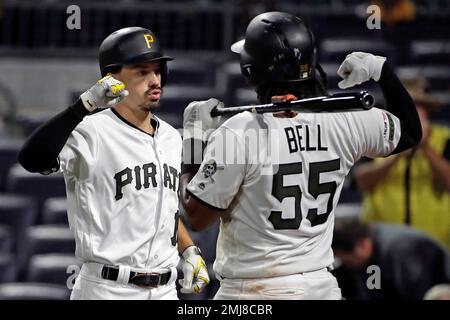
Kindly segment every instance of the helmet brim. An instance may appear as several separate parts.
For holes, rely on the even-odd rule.
[[[239,54],[244,50],[245,40],[246,39],[242,39],[242,40],[236,42],[232,44],[230,48],[232,52],[234,52]]]
[[[127,65],[139,63],[143,62],[162,61],[170,61],[175,59],[169,56],[163,55],[162,55],[158,53],[150,52],[147,53],[143,54],[132,58],[121,63],[121,65]]]

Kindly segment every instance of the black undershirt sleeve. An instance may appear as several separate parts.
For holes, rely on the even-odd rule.
[[[31,172],[37,172],[46,174],[56,171],[59,166],[58,156],[66,143],[71,133],[89,112],[84,106],[79,98],[75,103],[63,111],[59,113],[35,130],[27,139],[18,154],[18,161],[25,169]]]
[[[390,112],[399,118],[401,123],[401,136],[398,144],[391,154],[395,154],[415,146],[420,142],[422,135],[420,120],[414,103],[408,92],[403,85],[387,62],[385,62],[382,69],[380,80],[378,82],[383,92],[386,103],[386,110]]]
[[[196,163],[195,159],[195,155],[191,150],[205,150],[206,146],[206,142],[196,139],[190,138],[192,139],[183,139],[183,149],[181,169],[181,174],[189,173],[195,175],[198,171],[200,169],[201,163]]]

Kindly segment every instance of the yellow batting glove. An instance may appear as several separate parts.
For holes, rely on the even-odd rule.
[[[194,293],[199,294],[210,281],[208,271],[204,260],[201,256],[201,253],[199,248],[195,246],[191,246],[184,250],[183,254],[184,262],[183,267],[184,279],[180,279],[179,283],[182,287],[180,291],[183,293],[188,294]]]
[[[121,82],[110,76],[106,76],[101,79],[97,82],[100,84],[107,90],[106,95],[116,96],[120,95],[121,92],[125,90],[125,84]]]
[[[111,76],[105,76],[89,89],[82,94],[80,96],[84,106],[91,112],[97,108],[104,108],[111,107],[120,102],[124,98],[128,95],[128,91],[125,89],[125,85],[121,82]]]

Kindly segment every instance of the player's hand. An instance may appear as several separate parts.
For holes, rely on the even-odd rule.
[[[381,74],[382,67],[387,58],[378,56],[369,53],[359,52],[353,52],[347,56],[339,68],[337,73],[343,80],[338,83],[339,88],[344,89],[349,88],[367,81],[374,79],[375,81],[379,81]]]
[[[221,117],[211,117],[211,110],[216,107],[223,107],[224,104],[220,101],[214,98],[210,99],[205,101],[194,101],[189,104],[184,111],[183,118],[183,127],[185,133],[189,133],[191,137],[198,138],[206,142],[211,133],[220,126],[221,122]],[[196,132],[203,135],[201,137],[196,137]]]
[[[111,76],[106,76],[101,79],[89,89],[82,94],[80,96],[84,106],[91,112],[97,108],[106,108],[111,107],[115,105],[128,95],[128,91],[125,89],[125,85],[121,82]]]
[[[289,94],[285,94],[287,95],[276,96],[272,96],[271,98],[271,102],[274,103],[280,103],[292,101],[298,100],[298,99],[295,95]]]
[[[191,246],[184,250],[183,254],[184,262],[183,267],[184,279],[180,279],[179,283],[182,287],[180,291],[186,294],[196,293],[197,294],[201,292],[204,288],[210,281],[207,268],[204,260],[201,256],[200,250],[195,246]]]
[[[298,100],[298,99],[295,95],[289,94],[285,94],[287,95],[277,96],[272,96],[271,98],[271,102],[274,103],[281,103]],[[277,117],[286,117],[291,118],[289,117],[294,117],[299,113],[291,110],[285,110],[287,111],[275,112],[273,115]]]

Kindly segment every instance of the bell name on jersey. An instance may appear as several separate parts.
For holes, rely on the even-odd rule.
[[[328,147],[323,144],[322,139],[321,125],[317,124],[316,126],[311,128],[307,125],[298,125],[291,127],[285,127],[284,130],[286,137],[286,139],[290,153],[294,153],[300,151],[328,151]]]

